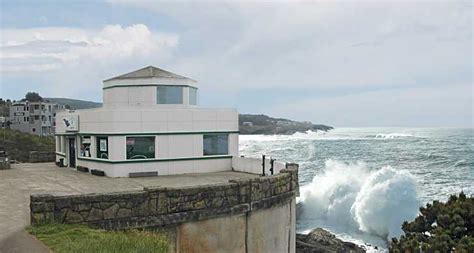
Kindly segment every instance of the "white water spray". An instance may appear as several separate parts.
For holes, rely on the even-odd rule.
[[[403,221],[415,219],[420,203],[418,199],[415,178],[406,171],[398,171],[388,166],[376,171],[370,171],[364,162],[348,164],[328,159],[324,173],[314,177],[312,183],[301,188],[301,200],[303,204],[303,219],[323,220],[334,225],[346,227],[348,231],[358,230],[388,240],[392,237],[400,235]]]

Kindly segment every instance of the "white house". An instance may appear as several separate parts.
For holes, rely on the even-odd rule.
[[[103,81],[103,108],[58,112],[56,119],[56,162],[62,166],[100,171],[111,177],[124,177],[146,175],[163,175],[223,171],[232,170],[232,157],[238,157],[238,112],[234,109],[202,108],[198,106],[198,89],[194,80],[151,66],[130,73]]]

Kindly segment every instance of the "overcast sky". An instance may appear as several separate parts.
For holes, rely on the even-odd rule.
[[[229,2],[216,1],[200,2],[155,1],[151,2],[85,1],[2,1],[1,6],[0,66],[1,70],[0,98],[21,99],[27,91],[38,91],[43,97],[63,97],[98,101],[102,99],[102,80],[151,65],[198,80],[201,105],[211,107],[235,107],[242,113],[259,113],[338,126],[474,126],[473,111],[473,2],[442,1],[396,2],[329,1]]]

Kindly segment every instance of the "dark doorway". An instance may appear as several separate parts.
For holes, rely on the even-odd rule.
[[[74,138],[70,138],[69,141],[69,167],[75,168],[76,164],[76,149],[75,140]]]

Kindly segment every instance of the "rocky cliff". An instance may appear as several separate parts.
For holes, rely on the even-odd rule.
[[[301,234],[296,234],[296,252],[299,253],[344,253],[348,252],[357,253],[361,253],[366,252],[363,248],[353,243],[343,241],[337,238],[332,234],[325,230],[320,228],[316,228],[307,235]]]

